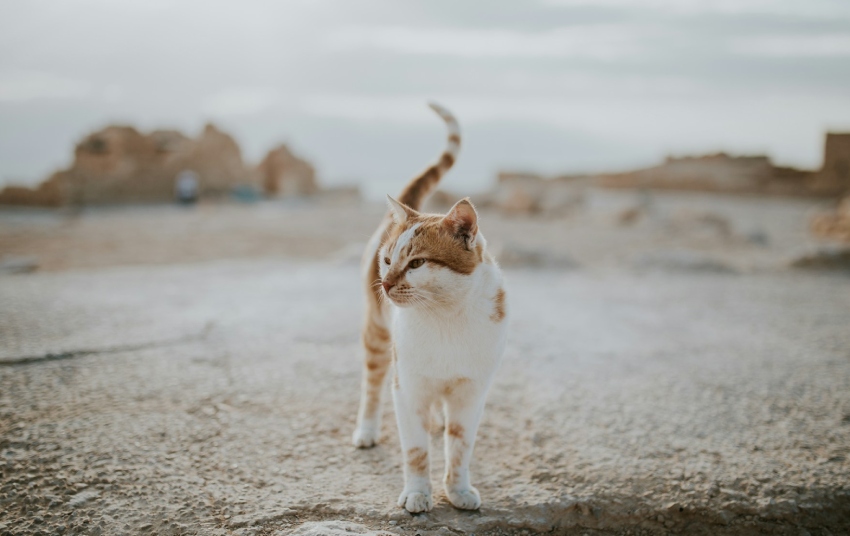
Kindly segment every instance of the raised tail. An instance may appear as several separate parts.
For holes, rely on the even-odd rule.
[[[453,165],[460,149],[461,138],[459,126],[453,115],[446,109],[434,103],[428,104],[446,123],[448,131],[447,146],[437,162],[426,169],[418,176],[410,181],[399,196],[399,201],[415,210],[419,210],[423,200],[432,192],[441,178]]]

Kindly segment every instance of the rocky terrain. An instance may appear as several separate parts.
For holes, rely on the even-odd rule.
[[[508,352],[493,389],[476,448],[473,475],[485,503],[479,512],[457,512],[439,495],[433,512],[413,517],[394,505],[401,483],[399,446],[388,399],[382,444],[368,451],[351,447],[360,373],[358,333],[361,309],[357,255],[383,207],[299,202],[89,210],[75,215],[9,210],[0,217],[0,332],[0,534],[443,534],[844,534],[850,524],[850,280],[844,271],[793,269],[793,260],[831,246],[807,234],[810,218],[826,207],[817,202],[694,195],[656,195],[649,201],[636,194],[589,191],[582,209],[555,219],[482,213],[482,228],[506,267],[513,322]],[[442,463],[438,450],[432,477],[437,484]]]

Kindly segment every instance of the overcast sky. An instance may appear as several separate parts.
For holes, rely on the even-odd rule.
[[[437,154],[444,140],[444,128],[424,103],[435,99],[456,112],[464,132],[464,149],[446,187],[461,190],[479,189],[501,168],[555,172],[620,170],[652,164],[667,154],[694,154],[723,150],[736,154],[766,153],[782,164],[819,167],[825,130],[850,130],[850,0],[692,0],[396,1],[308,0],[301,1],[57,0],[0,0],[0,182],[33,182],[70,163],[73,144],[85,134],[113,122],[145,128],[179,128],[194,136],[208,120],[234,135],[248,160],[256,163],[275,143],[286,142],[314,162],[326,183],[361,181],[370,193],[393,192]]]

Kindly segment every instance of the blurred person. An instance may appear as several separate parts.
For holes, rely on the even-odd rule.
[[[198,190],[199,176],[194,170],[183,170],[178,174],[175,185],[175,196],[178,203],[188,205],[196,203],[198,198]]]

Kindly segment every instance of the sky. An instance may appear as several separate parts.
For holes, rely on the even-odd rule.
[[[143,130],[177,128],[194,136],[210,121],[237,138],[247,162],[257,163],[271,147],[283,142],[313,162],[325,184],[361,183],[370,196],[394,192],[436,157],[444,142],[445,129],[425,104],[433,99],[454,111],[462,126],[464,143],[456,169],[446,180],[445,188],[470,192],[487,186],[498,170],[532,171],[550,174],[627,170],[652,165],[667,156],[725,151],[734,154],[769,154],[778,164],[818,168],[825,131],[850,131],[850,0],[572,0],[504,1],[208,0],[0,0],[0,183],[34,183],[71,162],[74,144],[87,134],[108,124],[131,124]]]

